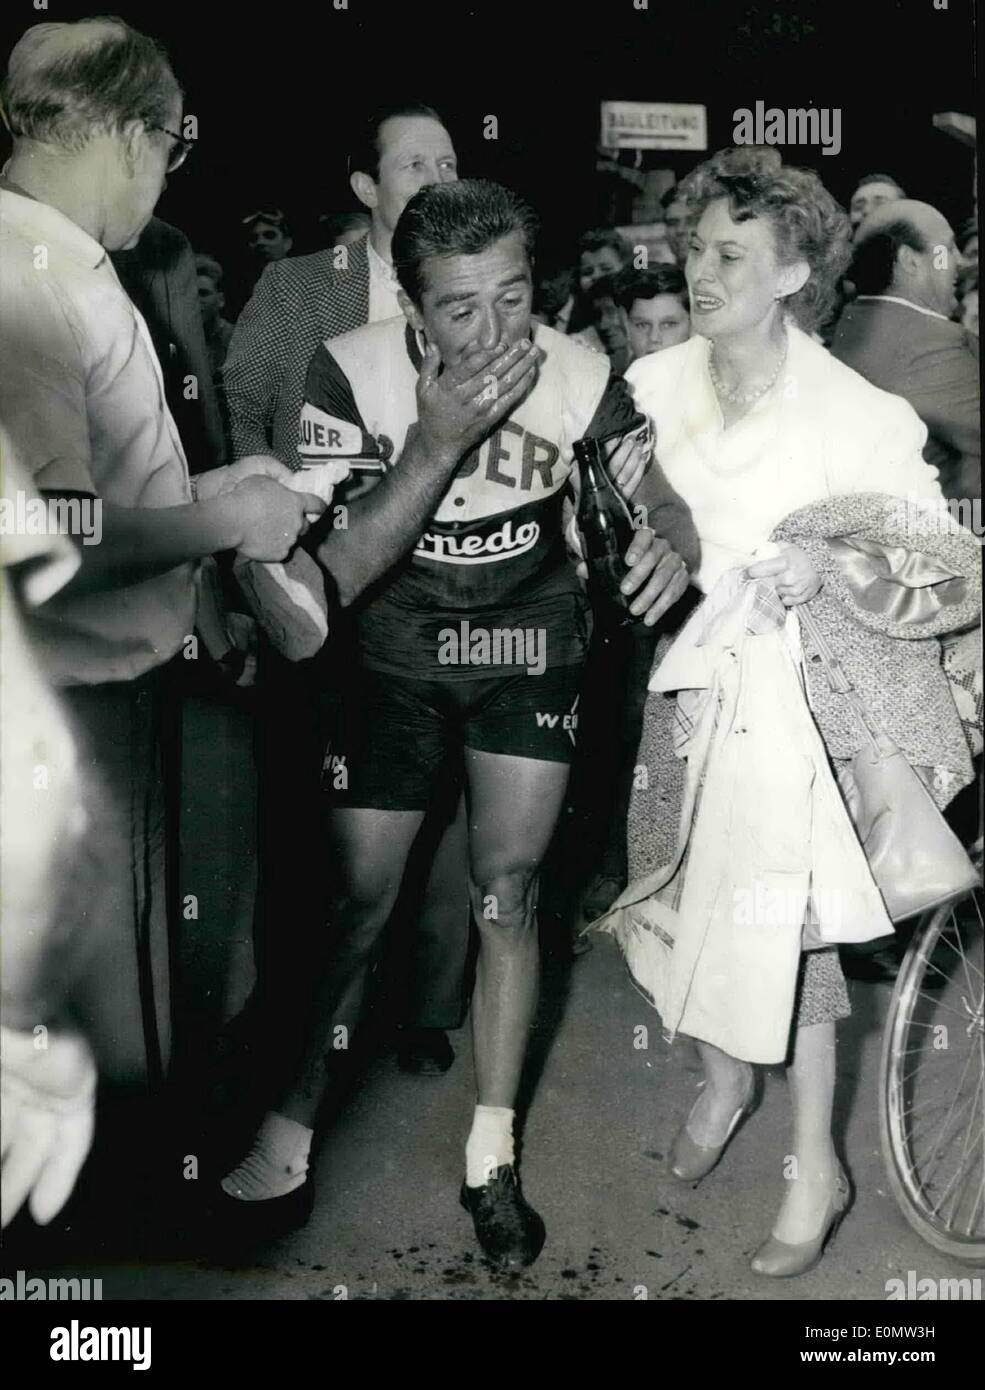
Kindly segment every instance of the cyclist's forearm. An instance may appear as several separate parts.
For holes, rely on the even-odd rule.
[[[415,425],[398,463],[370,493],[350,505],[347,528],[330,531],[317,547],[317,557],[334,579],[341,605],[348,606],[398,562],[413,546],[437,507],[460,456],[457,451],[428,449]]]

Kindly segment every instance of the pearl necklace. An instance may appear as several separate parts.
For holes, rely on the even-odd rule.
[[[751,404],[762,397],[770,391],[778,379],[786,360],[788,345],[786,341],[773,374],[765,384],[753,391],[744,393],[726,388],[714,366],[714,347],[710,350],[708,358],[708,369],[711,380],[718,395],[731,403],[743,405]]]

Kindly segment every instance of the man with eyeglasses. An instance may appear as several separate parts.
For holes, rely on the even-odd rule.
[[[194,147],[194,140],[188,139],[165,126],[155,126],[149,124],[149,128],[156,129],[171,137],[172,143],[168,156],[166,167],[166,173],[174,172],[183,164]]]
[[[290,472],[268,455],[200,474],[192,488],[184,450],[167,402],[161,368],[145,320],[122,288],[109,254],[136,247],[166,181],[189,151],[181,131],[181,92],[163,49],[118,19],[34,25],[13,47],[1,102],[14,148],[0,184],[0,413],[12,454],[23,462],[42,498],[58,504],[57,516],[87,518],[77,575],[31,617],[32,635],[75,727],[82,757],[105,792],[88,807],[87,844],[102,866],[98,900],[68,903],[60,931],[83,930],[93,950],[78,1009],[106,1078],[139,1089],[158,1085],[167,1066],[170,1042],[168,935],[165,908],[165,812],[162,781],[163,717],[169,666],[194,633],[199,560],[230,548],[273,563],[285,557],[325,501],[297,490]]]

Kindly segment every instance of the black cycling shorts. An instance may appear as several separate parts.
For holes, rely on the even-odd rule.
[[[488,678],[460,680],[420,679],[363,668],[343,698],[339,732],[330,745],[325,758],[323,784],[337,806],[395,810],[426,810],[446,764],[460,762],[463,748],[568,764],[575,750],[582,664],[549,668],[537,676],[511,670]]]

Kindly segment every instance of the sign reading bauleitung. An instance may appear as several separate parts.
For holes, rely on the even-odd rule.
[[[707,149],[707,129],[706,106],[697,104],[620,101],[602,101],[601,106],[601,147],[616,149],[677,149],[702,151]]]

